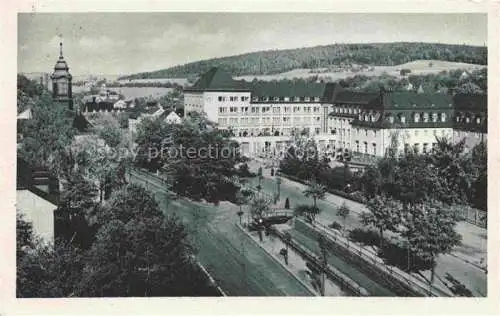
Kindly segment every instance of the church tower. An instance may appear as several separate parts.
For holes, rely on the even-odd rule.
[[[69,68],[63,56],[62,43],[60,43],[60,54],[58,59],[55,65],[53,74],[51,75],[52,85],[52,94],[54,101],[66,104],[71,111],[73,109],[72,86],[72,77],[69,72]]]

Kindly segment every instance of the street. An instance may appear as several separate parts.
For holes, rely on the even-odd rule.
[[[457,226],[457,232],[463,236],[462,245],[457,247],[452,254],[439,256],[437,261],[436,274],[438,280],[444,280],[446,273],[449,273],[455,278],[461,282],[476,296],[486,296],[487,288],[486,273],[481,269],[461,259],[462,257],[471,258],[486,257],[486,230],[480,228],[468,223],[460,222]],[[327,192],[325,200],[321,200],[317,201],[317,206],[321,209],[321,213],[316,217],[316,221],[324,225],[330,225],[334,220],[344,226],[344,220],[336,214],[337,208],[345,202],[351,211],[345,222],[348,229],[363,227],[359,219],[359,214],[366,210],[365,206],[359,203],[328,193]],[[292,209],[300,204],[312,204],[312,199],[305,198],[302,192],[305,190],[306,186],[300,183],[292,181],[282,177],[282,181],[280,187],[280,192],[281,199],[278,203],[279,207],[283,207],[285,199],[288,197],[290,201],[290,208]],[[259,167],[263,167],[264,171],[264,178],[262,182],[263,191],[269,193],[276,192],[277,188],[276,181],[276,177],[270,177],[270,169],[264,169],[264,164],[256,161],[252,161],[248,163],[251,171],[256,172]],[[425,271],[421,274],[427,278],[430,278],[430,271]],[[258,182],[258,178],[254,178],[249,181],[255,186]],[[443,288],[445,284],[440,284]]]
[[[237,208],[229,202],[222,203],[218,206],[180,199],[168,201],[167,195],[159,182],[151,177],[147,186],[143,176],[133,177],[133,181],[141,184],[148,188],[155,196],[165,214],[177,214],[187,226],[197,251],[196,257],[205,267],[223,290],[230,296],[309,296],[313,295],[287,271],[238,229],[235,224],[238,219],[236,214]]]

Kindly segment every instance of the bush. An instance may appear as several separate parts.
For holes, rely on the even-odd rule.
[[[349,233],[349,239],[355,242],[361,243],[361,244],[369,246],[379,246],[380,244],[380,237],[379,233],[373,230],[367,230],[359,228],[354,228],[356,229],[352,229]]]
[[[327,226],[333,229],[341,231],[340,230],[342,229],[342,225],[339,223],[335,221],[331,224]]]

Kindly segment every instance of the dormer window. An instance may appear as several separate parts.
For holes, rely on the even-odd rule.
[[[414,122],[417,123],[420,121],[420,115],[419,113],[415,113],[414,116]]]
[[[466,120],[465,118],[466,123],[470,123],[470,117],[466,117]]]
[[[284,101],[287,102],[291,101],[290,100],[290,98],[288,97],[284,97]]]
[[[395,123],[394,122],[394,117],[393,116],[389,116],[388,119],[391,124]]]
[[[315,97],[314,100],[315,102],[319,102],[320,100],[320,98],[319,97]]]
[[[406,119],[405,116],[401,116],[400,121],[402,122],[400,123],[405,123]]]
[[[437,122],[438,116],[438,114],[437,113],[433,113],[432,116],[432,122]]]
[[[300,100],[300,98],[296,96],[296,98],[295,96],[293,100],[295,101],[293,102],[299,102]]]
[[[460,116],[457,116],[456,118],[456,122],[459,123],[461,119]]]
[[[252,102],[257,102],[258,101],[258,97],[254,96],[253,98],[252,96]]]
[[[481,118],[479,117],[476,118],[476,123],[479,124],[481,124]]]
[[[280,101],[280,98],[278,97],[273,97],[273,101],[276,102]]]
[[[428,113],[424,113],[423,117],[423,121],[426,123],[429,122],[429,114]]]
[[[305,97],[305,102],[310,102],[310,97]]]
[[[441,113],[441,122],[445,122],[446,120],[446,113]]]

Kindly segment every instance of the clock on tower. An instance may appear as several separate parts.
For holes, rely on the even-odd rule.
[[[60,55],[55,65],[53,74],[51,75],[52,85],[52,93],[54,101],[66,104],[71,111],[73,109],[72,88],[72,77],[69,72],[69,68],[63,56],[62,43],[60,43]]]

